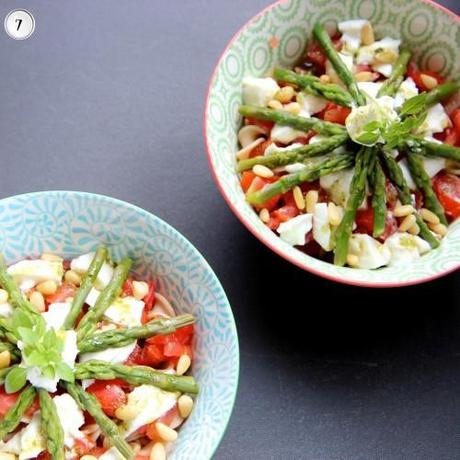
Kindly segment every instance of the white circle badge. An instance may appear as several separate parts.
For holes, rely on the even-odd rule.
[[[4,23],[5,29],[8,35],[12,38],[18,40],[22,40],[26,39],[30,37],[34,31],[35,27],[35,22],[34,18],[31,13],[26,10],[22,9],[18,9],[10,12],[6,17]]]

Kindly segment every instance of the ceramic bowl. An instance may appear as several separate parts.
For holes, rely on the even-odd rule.
[[[99,245],[106,245],[115,261],[128,254],[135,261],[134,270],[136,274],[145,277],[151,276],[158,281],[159,291],[167,297],[178,313],[191,313],[197,317],[196,331],[195,356],[192,372],[199,384],[200,390],[192,415],[181,428],[179,436],[172,453],[168,458],[172,460],[206,460],[211,458],[223,435],[230,417],[236,395],[239,367],[239,354],[237,334],[231,309],[225,294],[214,272],[193,245],[168,224],[151,214],[135,206],[109,197],[79,192],[55,191],[25,194],[0,200],[0,250],[10,262],[47,251],[70,257],[93,250]]]
[[[427,281],[444,275],[460,267],[460,220],[451,226],[440,248],[408,265],[383,268],[375,271],[335,266],[311,257],[288,245],[264,225],[250,206],[246,203],[235,169],[236,164],[235,153],[238,149],[237,133],[242,121],[237,109],[242,102],[241,82],[244,76],[263,76],[275,66],[289,67],[298,61],[310,37],[314,23],[320,22],[333,32],[338,21],[355,18],[370,19],[378,37],[389,36],[401,39],[406,47],[410,48],[422,68],[437,71],[449,78],[460,78],[460,18],[437,4],[420,0],[288,0],[278,2],[268,7],[245,24],[230,41],[219,60],[210,81],[204,116],[204,133],[211,170],[222,194],[233,211],[246,227],[261,241],[276,253],[303,269],[332,280],[350,284],[372,287],[387,287],[408,285]]]

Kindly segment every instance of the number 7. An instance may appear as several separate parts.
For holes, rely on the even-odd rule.
[[[20,18],[16,19],[15,18],[15,22],[18,22],[17,31],[19,31],[20,25],[21,27],[22,19],[18,19]]]

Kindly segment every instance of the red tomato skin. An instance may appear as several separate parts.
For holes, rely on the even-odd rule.
[[[330,102],[321,114],[324,121],[336,123],[344,125],[347,117],[351,113],[351,109],[347,107],[340,106],[331,102]]]
[[[242,188],[244,193],[246,193],[253,181],[256,176],[252,171],[244,171],[242,174],[240,181],[240,184]]]
[[[424,70],[424,71],[419,70],[417,66],[412,62],[408,67],[407,76],[411,77],[415,82],[417,87],[422,91],[430,91],[424,84],[421,78],[421,75],[424,74],[428,75],[434,78],[438,81],[438,84],[442,84],[444,82],[444,78],[435,72],[429,71]]]
[[[74,448],[79,457],[86,455],[94,449],[96,448],[96,442],[91,438],[87,436],[86,436],[82,438],[76,438]]]
[[[260,190],[268,184],[277,181],[280,177],[274,176],[271,178],[263,178],[256,176],[256,178],[252,181],[251,185],[248,190],[248,193],[254,192]],[[260,205],[254,206],[256,210],[260,210],[265,208],[269,211],[274,210],[278,205],[281,195],[276,195],[262,204]]]
[[[133,294],[133,279],[132,277],[128,277],[124,283],[122,288],[122,292],[123,296],[132,296]]]
[[[279,221],[281,224],[281,222],[285,222],[298,215],[299,215],[299,211],[297,207],[295,206],[289,205],[285,205],[276,210],[272,213],[273,217]]]
[[[249,117],[245,117],[245,124],[248,125],[254,125],[259,127],[262,129],[267,133],[272,129],[275,123],[270,121],[260,120],[253,118]]]
[[[116,409],[125,404],[127,400],[127,396],[123,390],[119,385],[115,385],[109,382],[101,381],[97,381],[87,388],[87,391],[95,396],[99,402],[103,411],[110,417],[114,417]]]
[[[58,290],[54,294],[46,296],[45,299],[48,304],[64,302],[68,297],[74,297],[76,290],[76,286],[72,284],[66,283],[62,283],[58,288]]]
[[[367,209],[359,210],[357,211],[355,221],[357,226],[356,233],[365,233],[372,236],[373,234],[374,216],[374,212],[373,208],[369,206]],[[377,239],[384,241],[390,236],[397,231],[398,226],[396,220],[391,212],[387,212],[385,222],[385,226],[383,234]]]
[[[253,148],[249,154],[249,158],[253,158],[259,156],[263,156],[265,152],[266,148],[267,148],[274,143],[270,140],[265,140],[258,145],[254,148]]]
[[[10,394],[6,393],[4,387],[0,387],[0,418],[3,418],[8,411],[13,407],[16,402],[16,401],[19,396],[19,392]]]
[[[433,188],[440,202],[443,206],[447,215],[453,220],[454,220],[460,216],[460,178],[454,175],[444,172],[440,172],[433,180]]]
[[[156,295],[156,287],[154,282],[152,281],[148,281],[148,288],[149,288],[147,293],[143,300],[144,302],[144,307],[142,315],[141,322],[144,324],[148,322],[149,320],[149,313],[153,308],[155,303]]]

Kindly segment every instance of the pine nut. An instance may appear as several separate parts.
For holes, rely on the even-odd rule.
[[[379,62],[380,63],[389,64],[395,62],[398,56],[397,55],[393,50],[385,49],[387,50],[381,50],[376,52],[375,55],[375,60]]]
[[[309,190],[311,191],[308,191],[305,198],[306,206],[306,212],[309,213],[313,213],[319,197],[318,191],[314,190]]]
[[[374,79],[374,73],[372,72],[366,71],[362,71],[357,73],[354,75],[356,81],[361,82],[372,82]]]
[[[243,160],[249,158],[249,156],[252,150],[262,143],[265,142],[265,138],[261,137],[260,137],[248,145],[247,145],[241,149],[236,153],[236,156],[238,160]]]
[[[139,442],[135,441],[136,442],[131,442],[129,443],[134,453],[137,454],[141,449],[141,444]]]
[[[157,422],[155,425],[156,430],[159,436],[163,441],[168,442],[172,442],[176,440],[178,435],[177,431],[176,431],[165,424],[161,423],[162,422]]]
[[[277,110],[282,110],[283,108],[283,106],[281,102],[277,100],[272,100],[268,102],[267,106],[270,108]]]
[[[138,415],[138,411],[132,406],[127,405],[123,405],[116,409],[115,414],[115,416],[119,419],[124,421],[128,421],[133,419]]]
[[[45,301],[43,296],[40,292],[36,291],[33,291],[30,295],[29,300],[40,312],[44,312],[46,308],[45,307]]]
[[[194,405],[194,401],[193,400],[190,396],[186,395],[183,395],[179,397],[178,402],[178,408],[180,416],[184,418],[187,418],[190,414],[192,410]]]
[[[422,73],[420,76],[420,78],[425,87],[429,90],[430,90],[438,86],[438,80],[435,78],[427,74]]]
[[[338,210],[336,205],[332,202],[328,202],[328,217],[330,225],[334,226],[338,226],[339,225],[341,221],[341,217]]]
[[[8,298],[9,296],[7,291],[3,289],[0,289],[0,304],[6,303],[8,300]]]
[[[63,258],[57,255],[50,253],[43,253],[40,258],[43,260],[58,262],[62,262],[63,260]]]
[[[139,300],[143,299],[147,294],[149,290],[149,288],[148,283],[147,283],[143,281],[133,281],[133,289],[132,289],[134,297]]]
[[[444,236],[447,234],[447,228],[444,224],[440,223],[436,224],[429,224],[430,229],[437,234],[443,237]]]
[[[412,214],[405,216],[399,227],[399,229],[401,232],[405,232],[409,230],[416,222],[416,217]]]
[[[293,190],[293,195],[295,203],[298,209],[302,210],[305,209],[305,200],[303,196],[302,192],[299,186],[295,186]]]
[[[270,219],[270,215],[268,210],[265,208],[264,208],[260,211],[259,216],[259,217],[264,223],[268,223]]]
[[[57,284],[54,280],[49,280],[44,282],[40,283],[36,286],[37,291],[43,294],[44,295],[49,295],[54,294],[57,290]]]
[[[16,455],[12,453],[4,452],[0,452],[0,460],[16,460]]]
[[[331,79],[329,75],[325,74],[324,74],[319,77],[321,82],[321,83],[326,84],[327,84],[331,83]]]
[[[291,101],[294,96],[295,92],[293,87],[291,86],[284,86],[276,93],[275,98],[275,99],[284,104],[285,104]]]
[[[439,217],[430,210],[425,208],[421,208],[420,213],[421,217],[427,222],[435,225],[440,223],[440,221]]]
[[[85,455],[81,457],[80,460],[97,460],[97,457],[96,457],[92,455]]]
[[[351,267],[355,267],[359,264],[359,260],[358,256],[357,256],[353,254],[348,254],[347,257],[347,264]]]
[[[9,351],[7,350],[6,350],[0,353],[0,369],[3,369],[9,367],[11,363],[11,355]]]
[[[81,282],[81,276],[76,272],[72,270],[68,270],[65,274],[64,278],[66,282],[79,286]]]
[[[166,460],[166,452],[163,444],[159,442],[158,442],[153,445],[150,455],[150,460]]]
[[[370,23],[366,23],[363,27],[361,31],[361,40],[363,45],[367,46],[373,44],[375,41],[374,32],[372,27]]]
[[[413,235],[418,235],[420,232],[420,228],[416,222],[413,226],[408,229],[408,232]]]
[[[300,113],[301,108],[299,103],[295,102],[290,102],[292,103],[286,104],[283,108],[284,110],[292,114],[297,115]]]
[[[177,364],[176,371],[177,375],[181,375],[185,374],[190,367],[191,363],[191,359],[188,355],[184,354],[185,355],[181,355],[179,359]]]
[[[402,205],[394,208],[393,213],[394,217],[404,217],[414,213],[415,211],[414,207],[411,205]]]
[[[264,178],[270,178],[274,176],[274,174],[272,170],[267,167],[263,165],[255,165],[252,169],[253,173],[258,176]]]

